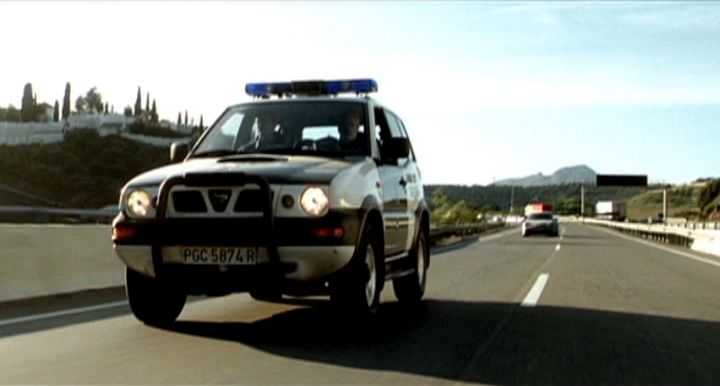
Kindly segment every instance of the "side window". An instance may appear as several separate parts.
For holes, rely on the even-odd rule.
[[[407,132],[403,123],[401,119],[394,114],[395,113],[388,112],[388,114],[392,122],[393,120],[396,126],[399,131],[399,136],[405,138],[409,139]],[[413,161],[415,161],[415,156],[412,147],[412,145],[410,145],[410,151],[409,158]]]
[[[384,144],[387,144],[391,134],[390,128],[388,122],[386,118],[385,112],[382,108],[376,107],[374,111],[376,130],[376,139],[377,143],[380,150],[381,162],[387,162],[389,158],[389,155],[386,148],[385,149]]]

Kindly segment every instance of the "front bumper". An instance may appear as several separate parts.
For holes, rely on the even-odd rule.
[[[113,224],[114,235],[113,240],[116,253],[126,266],[147,276],[169,278],[185,282],[223,280],[246,283],[251,287],[265,281],[280,277],[289,280],[306,282],[323,280],[340,270],[350,262],[357,242],[362,220],[361,212],[356,210],[333,211],[318,219],[277,218],[271,223],[262,218],[220,219],[172,219],[141,221],[129,219],[120,214]],[[254,247],[258,248],[257,264],[239,266],[218,264],[212,265],[198,265],[184,264],[175,257],[180,246],[193,247]]]

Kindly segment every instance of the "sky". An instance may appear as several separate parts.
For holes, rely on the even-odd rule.
[[[56,2],[0,3],[0,106],[20,106],[24,84],[31,82],[39,102],[62,101],[66,81],[71,83],[73,100],[94,86],[117,112],[134,105],[138,87],[156,101],[160,117],[174,122],[185,109],[197,123],[201,114],[206,125],[214,121],[227,106],[251,100],[243,91],[247,82],[313,79],[375,78],[380,91],[372,96],[397,113],[407,126],[426,184],[488,185],[495,180],[539,173],[550,174],[561,167],[584,164],[603,174],[646,174],[651,182],[680,183],[720,174],[720,2],[344,2],[160,2]]]

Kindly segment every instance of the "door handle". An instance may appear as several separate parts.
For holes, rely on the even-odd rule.
[[[401,180],[399,182],[400,185],[404,187],[406,187],[407,183],[406,179],[405,178],[401,178]]]

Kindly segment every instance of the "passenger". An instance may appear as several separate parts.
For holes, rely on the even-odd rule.
[[[257,124],[259,135],[252,147],[255,150],[262,150],[281,147],[284,143],[284,139],[282,135],[274,129],[278,127],[279,120],[269,113],[265,112],[258,115]]]

